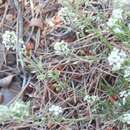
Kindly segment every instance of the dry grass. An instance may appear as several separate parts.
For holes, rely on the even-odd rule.
[[[22,76],[20,85],[22,88],[16,97],[12,101],[19,99],[19,98],[26,102],[31,101],[30,116],[24,119],[24,121],[20,122],[10,120],[1,125],[1,130],[27,130],[25,129],[34,130],[123,130],[127,125],[118,120],[121,115],[126,111],[129,110],[129,105],[120,107],[116,104],[116,100],[120,100],[119,92],[127,88],[129,83],[122,78],[122,73],[116,72],[112,72],[112,69],[107,60],[108,55],[112,48],[114,46],[125,51],[129,54],[129,49],[127,45],[123,45],[121,40],[116,36],[108,29],[106,24],[112,12],[112,2],[109,0],[105,1],[97,0],[90,0],[85,6],[82,0],[70,2],[69,7],[72,10],[77,13],[79,20],[77,25],[73,24],[73,19],[69,19],[72,23],[68,25],[62,24],[55,20],[55,26],[49,26],[47,20],[51,21],[51,17],[56,17],[58,12],[63,5],[56,0],[48,0],[39,2],[38,0],[33,0],[21,2],[14,0],[14,4],[7,2],[3,3],[0,7],[1,21],[0,25],[1,31],[1,36],[5,30],[11,30],[16,31],[18,38],[16,51],[11,50],[7,53],[12,54],[13,52],[16,56],[15,63],[11,65],[4,63],[0,73],[4,73],[7,72]],[[62,40],[66,41],[71,52],[67,56],[63,55],[57,55],[53,49],[54,43]],[[53,104],[60,105],[63,109],[62,116],[56,117],[49,113],[48,108]],[[19,49],[22,45],[19,45],[19,39],[23,39],[25,41],[26,51],[22,58]],[[99,99],[93,103],[89,103],[83,99],[87,94],[90,95],[99,97]],[[22,62],[17,62],[19,58]],[[82,24],[84,28],[80,28]]]

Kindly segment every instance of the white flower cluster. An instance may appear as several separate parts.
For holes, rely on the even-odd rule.
[[[9,119],[10,117],[10,113],[8,107],[4,105],[0,105],[0,123],[5,121]]]
[[[87,101],[87,103],[92,104],[96,101],[100,100],[99,99],[99,97],[97,96],[91,95],[93,96],[87,95],[84,97],[84,101]]]
[[[128,1],[130,0],[113,0],[114,9],[115,8],[123,8],[124,6],[124,5],[128,4]]]
[[[108,57],[109,66],[110,64],[112,66],[112,70],[115,71],[120,70],[120,69],[122,65],[126,59],[127,57],[126,53],[122,50],[120,50],[114,47],[109,56]]]
[[[49,109],[49,113],[50,111],[54,116],[58,116],[63,113],[63,111],[62,107],[56,105],[52,105]]]
[[[54,45],[54,49],[56,54],[59,55],[68,55],[70,53],[70,49],[68,48],[68,44],[66,42],[62,41],[60,42],[56,42]]]
[[[2,42],[5,46],[7,49],[7,50],[11,48],[14,49],[16,48],[17,37],[15,32],[13,31],[5,31],[5,32],[2,36],[3,41]]]
[[[130,31],[130,23],[128,23],[128,28]]]
[[[67,7],[63,7],[58,11],[58,15],[61,19],[65,25],[70,25],[68,24],[75,23],[77,21],[77,17],[75,13]]]
[[[124,78],[129,81],[130,81],[130,66],[127,66],[124,70]]]
[[[84,12],[83,14],[82,12],[82,17],[81,17],[79,13],[76,13],[76,9],[72,6],[73,4],[73,0],[60,0],[59,3],[61,3],[63,6],[58,12],[57,14],[60,18],[63,24],[65,25],[69,25],[74,26],[72,27],[76,29],[79,30],[77,29],[81,30],[84,29],[85,25],[83,19],[81,18],[85,17],[86,17]],[[79,1],[79,4],[82,5],[84,3],[86,3],[86,1],[81,1],[83,0]]]
[[[125,32],[122,30],[121,24],[120,26],[118,22],[123,20],[122,13],[123,13],[123,9],[119,8],[116,9],[114,9],[112,13],[112,15],[109,19],[107,23],[108,27],[110,27],[115,33],[119,33],[120,34]]]
[[[127,92],[126,90],[119,93],[120,98],[122,98],[122,104],[125,105],[127,101],[128,96],[130,96],[130,91],[128,90]]]
[[[29,116],[29,112],[30,104],[28,104],[30,103],[26,104],[25,103],[21,101],[17,101],[14,103],[10,105],[12,106],[9,107],[11,115],[12,118],[17,119],[25,119],[23,118]]]
[[[25,102],[20,101],[16,101],[16,102],[12,104],[8,107],[5,105],[0,105],[0,123],[6,121],[10,119],[21,120],[23,120],[25,116],[26,117],[29,116],[29,112],[30,104],[29,103],[27,104],[23,103]]]
[[[121,121],[124,123],[130,124],[130,113],[127,113],[123,114],[123,116],[121,116]]]

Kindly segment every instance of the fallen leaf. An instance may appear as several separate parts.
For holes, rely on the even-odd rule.
[[[43,24],[41,19],[39,18],[32,18],[30,22],[30,26],[34,26],[33,27],[35,26],[40,28],[43,29]]]
[[[15,75],[10,75],[4,78],[0,79],[0,87],[3,88],[7,88],[10,84],[11,83],[14,76]]]
[[[1,89],[1,92],[3,97],[2,101],[3,99],[2,104],[4,105],[8,104],[12,99],[16,97],[18,93],[14,91],[11,89],[5,88],[7,89]]]

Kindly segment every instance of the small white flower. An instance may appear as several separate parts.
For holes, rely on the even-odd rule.
[[[119,53],[118,53],[122,61],[123,60],[124,62],[124,58],[128,57],[127,56],[126,53],[122,50],[121,49]]]
[[[112,68],[113,71],[120,70],[120,69],[122,65],[126,59],[127,57],[126,53],[122,50],[116,49],[118,48],[113,48],[113,49],[108,57],[108,61],[110,66],[111,64]]]
[[[119,63],[114,65],[113,64],[112,70],[115,71],[120,70],[121,66],[121,64]]]
[[[84,101],[87,101],[87,103],[92,104],[96,101],[100,99],[99,98],[98,96],[91,95],[93,96],[87,95],[84,97]]]
[[[118,9],[114,9],[112,12],[112,17],[115,19],[119,20],[123,19],[122,15],[123,11],[123,9],[119,8]]]
[[[12,118],[17,119],[25,119],[23,118],[29,116],[29,106],[31,105],[27,104],[23,103],[25,102],[19,101],[14,102],[16,103],[11,104],[9,108],[11,115]]]
[[[125,68],[124,71],[124,77],[126,80],[130,80],[130,66],[129,66]]]
[[[57,15],[61,18],[62,23],[66,25],[73,25],[74,27],[83,30],[81,29],[85,27],[83,26],[85,25],[81,24],[82,20],[80,18],[78,14],[77,14],[71,9],[67,6],[67,5],[63,7],[59,10]]]
[[[122,99],[122,104],[125,105],[127,101],[128,96],[130,96],[130,90],[126,90],[128,91],[125,90],[123,92],[122,90],[119,94],[119,95]]]
[[[127,114],[123,114],[122,118],[121,116],[121,121],[125,123],[130,124],[130,113],[125,113]]]
[[[125,91],[121,91],[119,94],[120,97],[125,97],[123,96],[127,93],[126,89]]]
[[[122,15],[123,11],[122,9],[114,9],[112,13],[112,15],[109,19],[107,23],[108,26],[112,28],[112,27],[117,26],[117,23],[118,21],[123,19]],[[118,26],[119,26],[119,25],[118,24]]]
[[[117,21],[118,20],[114,19],[112,17],[110,18],[109,19],[107,23],[107,24],[111,29],[114,25],[115,27],[115,25]]]
[[[59,55],[68,55],[70,53],[70,49],[68,48],[68,44],[66,42],[62,41],[60,42],[56,42],[54,46],[55,53]]]
[[[16,48],[17,37],[15,32],[13,31],[5,31],[5,32],[2,36],[3,41],[2,42],[8,50],[9,49],[11,48],[14,49]]]
[[[49,113],[50,111],[53,115],[57,116],[63,113],[62,107],[56,105],[52,105],[49,109]]]
[[[128,25],[128,29],[130,30],[130,22]]]
[[[117,27],[115,28],[113,28],[113,30],[114,32],[119,34],[123,34],[125,32],[123,30]]]
[[[128,5],[128,0],[113,0],[114,8],[123,8],[127,3]]]
[[[4,121],[6,121],[12,118],[18,120],[22,120],[26,117],[29,116],[29,104],[25,104],[24,102],[20,101],[16,101],[16,102],[12,104],[8,107],[5,105],[0,105],[0,123]]]
[[[72,22],[78,21],[77,20],[77,18],[75,17],[77,17],[75,13],[71,11],[68,7],[62,7],[58,12],[58,17],[59,15],[61,19],[65,25],[67,25],[71,23]]]
[[[120,8],[116,9],[114,9],[111,16],[108,21],[107,23],[108,27],[110,27],[114,32],[120,34],[125,32],[120,28],[122,28],[121,25],[118,24],[119,21],[123,20],[123,15],[122,17],[123,10]]]
[[[8,107],[4,105],[0,105],[0,123],[5,121],[9,119],[10,119],[10,115],[9,108]]]

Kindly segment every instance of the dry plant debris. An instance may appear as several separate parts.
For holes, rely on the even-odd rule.
[[[46,0],[0,0],[0,75],[0,130],[126,130],[130,129],[130,42],[130,15],[129,0]]]

